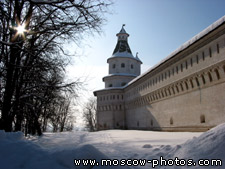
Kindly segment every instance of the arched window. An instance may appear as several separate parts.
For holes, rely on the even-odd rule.
[[[220,75],[218,69],[215,69],[215,71],[218,81],[220,79]]]
[[[208,76],[211,83],[212,81],[212,77],[210,72],[208,72]]]
[[[212,57],[212,51],[210,47],[209,50],[209,56]]]
[[[153,120],[151,118],[151,126],[153,126]]]
[[[190,79],[191,87],[194,88],[193,82],[192,79]]]
[[[185,84],[187,91],[188,89],[188,85],[186,81]]]
[[[170,121],[170,125],[173,125],[173,118],[171,116]]]
[[[155,98],[157,101],[158,97],[157,94],[155,94]]]
[[[110,84],[109,85],[108,87],[112,87],[114,85]]]
[[[123,63],[121,63],[121,68],[125,68],[125,64]]]
[[[168,94],[167,95],[167,90],[166,89],[164,90],[165,96],[166,98]]]
[[[176,88],[176,89],[179,94],[179,89],[177,85]]]
[[[197,77],[195,78],[198,88],[200,85],[200,84]]]
[[[135,68],[134,67],[132,63],[131,65],[131,69]]]
[[[220,48],[218,43],[217,46],[217,53],[219,53],[219,48]]]
[[[173,85],[172,90],[174,95],[175,94],[175,90]]]
[[[164,95],[163,90],[161,93],[163,99]]]
[[[182,83],[180,83],[181,90],[184,91],[184,89]]]
[[[167,89],[169,94],[170,96],[171,94],[170,88]]]
[[[201,75],[203,83],[204,85],[206,82],[204,76],[205,75]]]
[[[112,69],[116,68],[116,64],[113,64],[112,68],[114,68]]]
[[[205,115],[201,115],[200,117],[200,121],[201,123],[205,123]]]

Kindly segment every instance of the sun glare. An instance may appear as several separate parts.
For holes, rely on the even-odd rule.
[[[18,33],[19,34],[23,34],[26,30],[25,31],[25,26],[24,25],[20,25],[16,28]]]

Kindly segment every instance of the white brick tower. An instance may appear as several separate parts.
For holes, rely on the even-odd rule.
[[[138,56],[134,57],[129,46],[128,41],[129,34],[125,32],[124,25],[123,24],[122,28],[119,33],[115,34],[118,38],[118,40],[115,48],[111,57],[107,59],[107,63],[109,64],[109,75],[108,75],[102,78],[105,83],[105,88],[117,87],[121,87],[124,86],[133,79],[139,75],[140,75],[140,66],[142,63]]]

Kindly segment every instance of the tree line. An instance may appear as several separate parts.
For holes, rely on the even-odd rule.
[[[0,2],[0,130],[4,130],[8,132],[15,131],[22,131],[26,134],[36,134],[41,135],[47,128],[49,124],[53,127],[53,131],[71,130],[73,126],[73,111],[72,113],[73,100],[77,98],[79,88],[82,83],[78,80],[71,82],[66,82],[65,77],[65,68],[70,63],[71,55],[64,49],[66,43],[71,42],[79,43],[82,38],[85,34],[101,31],[101,27],[104,21],[104,14],[111,2],[104,0],[47,0],[4,0]]]

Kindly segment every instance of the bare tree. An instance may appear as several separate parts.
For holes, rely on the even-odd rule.
[[[103,0],[80,0],[76,1],[70,0],[14,0],[4,0],[0,2],[0,93],[0,128],[6,131],[21,130],[24,128],[29,133],[33,134],[37,133],[40,135],[46,124],[46,120],[42,123],[42,117],[49,119],[54,115],[51,107],[56,98],[60,97],[62,91],[76,92],[74,88],[79,83],[75,82],[67,83],[64,82],[64,71],[69,62],[69,55],[64,50],[63,45],[71,40],[77,44],[85,33],[101,32],[101,26],[104,20],[103,15],[105,13],[110,2]]]
[[[75,119],[73,110],[73,106],[71,106],[73,103],[73,96],[71,95],[67,95],[57,99],[55,103],[53,105],[53,110],[51,111],[55,112],[51,115],[49,120],[51,125],[52,125],[53,131],[53,132],[57,132],[70,131],[73,129],[73,123],[75,123]]]
[[[84,105],[83,110],[83,118],[85,122],[86,128],[90,131],[95,131],[97,128],[97,117],[96,112],[97,114],[97,107],[96,109],[97,103],[97,102],[95,98],[90,98],[86,104]]]

